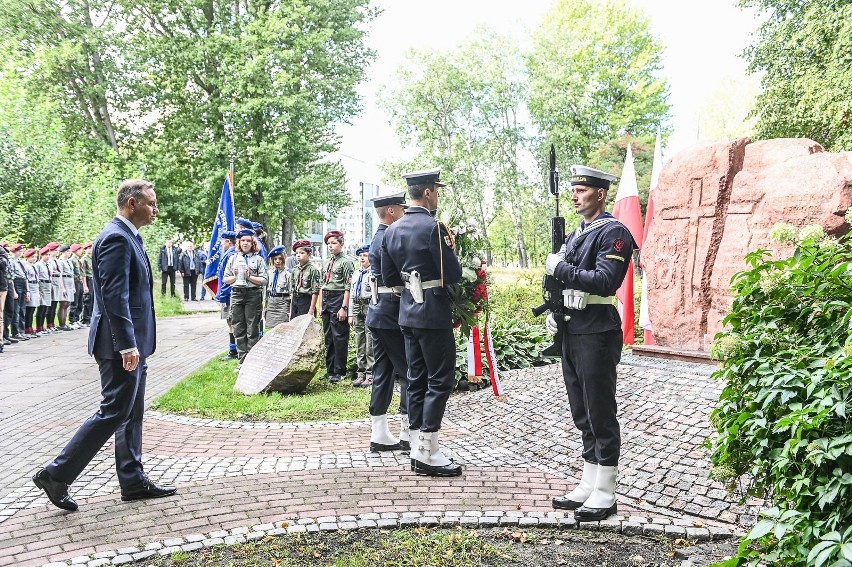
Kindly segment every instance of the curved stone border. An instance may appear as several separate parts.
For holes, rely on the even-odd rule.
[[[626,536],[662,536],[685,539],[695,542],[720,541],[743,535],[720,526],[696,527],[695,522],[659,517],[629,516],[613,516],[603,521],[578,523],[572,516],[566,517],[564,512],[495,511],[472,511],[363,513],[357,516],[328,516],[298,519],[189,535],[148,543],[138,547],[129,547],[76,557],[67,561],[47,563],[42,567],[61,567],[76,566],[95,567],[130,564],[156,556],[166,556],[180,551],[189,552],[221,545],[235,545],[264,538],[299,533],[309,533],[371,529],[390,529],[410,527],[443,527],[462,526],[471,528],[509,526],[519,528],[545,527],[549,528],[578,529],[581,525],[584,530],[620,533]]]
[[[343,424],[362,423],[370,423],[370,418],[364,418],[352,420],[336,421],[292,422],[274,422],[262,421],[250,422],[234,421],[169,414],[153,410],[146,410],[145,418],[154,418],[161,421],[201,427],[208,427],[230,429],[263,430],[296,429],[304,429],[321,428]]]

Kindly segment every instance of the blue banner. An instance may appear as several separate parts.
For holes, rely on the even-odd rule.
[[[204,276],[204,284],[214,297],[218,291],[218,272],[223,253],[220,238],[221,231],[234,230],[235,220],[233,197],[229,174],[226,178],[223,186],[219,204],[212,228],[207,265]]]

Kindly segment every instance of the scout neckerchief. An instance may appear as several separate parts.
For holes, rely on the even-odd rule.
[[[330,280],[333,268],[334,263],[336,259],[336,257],[334,254],[331,258],[325,277],[325,281],[327,284]]]
[[[362,284],[363,277],[366,272],[366,270],[361,268],[360,272],[359,277],[357,281],[356,288],[356,292],[355,297],[359,299],[361,298]]]
[[[304,273],[305,270],[309,264],[309,262],[307,262],[303,265],[298,265],[299,271],[299,276],[297,285],[296,289],[298,291],[302,289]]]

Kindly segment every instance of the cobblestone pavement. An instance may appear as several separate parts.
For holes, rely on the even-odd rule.
[[[52,349],[28,344],[15,353],[21,363],[32,361],[41,368],[31,382],[29,373],[7,369],[7,358],[0,374],[0,446],[7,457],[0,468],[0,565],[34,565],[66,561],[92,566],[124,563],[163,553],[290,532],[421,524],[514,525],[573,524],[550,508],[550,498],[567,491],[579,473],[579,436],[570,421],[560,370],[556,365],[504,374],[508,402],[498,402],[486,391],[451,397],[441,441],[466,468],[463,477],[450,479],[419,478],[408,470],[408,455],[368,453],[369,420],[340,423],[291,424],[230,422],[146,413],[144,463],[152,479],[179,486],[178,496],[155,501],[123,503],[119,499],[110,446],[104,449],[70,490],[81,506],[79,513],[59,512],[30,483],[29,476],[56,452],[99,401],[97,372],[92,361],[79,355],[85,345],[82,331],[57,337]],[[754,519],[755,509],[732,503],[720,485],[707,479],[709,464],[701,444],[709,432],[707,415],[720,391],[707,366],[657,361],[626,355],[619,369],[620,416],[624,439],[620,476],[619,517],[592,527],[627,533],[665,534],[699,540],[726,536]],[[161,320],[158,351],[150,361],[148,402],[220,350],[224,332],[215,314]]]

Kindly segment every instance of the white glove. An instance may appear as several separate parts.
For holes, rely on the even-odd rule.
[[[558,253],[552,253],[547,256],[545,270],[546,274],[552,276],[558,263],[563,261],[563,255]]]
[[[545,322],[545,326],[550,335],[553,336],[557,334],[558,330],[558,326],[554,316],[552,312],[549,312],[546,318]]]

